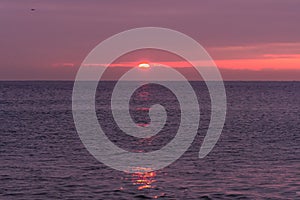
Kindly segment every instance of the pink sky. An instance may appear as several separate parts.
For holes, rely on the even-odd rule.
[[[68,1],[64,0],[38,1],[26,1],[2,0],[0,4],[0,80],[74,80],[78,67],[88,53],[100,42],[114,34],[129,29],[138,27],[151,26],[170,28],[184,33],[195,39],[205,47],[220,69],[225,80],[300,80],[300,1],[294,0],[257,0],[241,1],[237,0],[221,1],[214,0],[210,1],[181,1],[177,0],[151,1]],[[145,59],[172,63],[179,66],[181,63],[166,56],[145,51],[137,53],[129,59],[128,63]],[[30,10],[35,7],[35,11]]]

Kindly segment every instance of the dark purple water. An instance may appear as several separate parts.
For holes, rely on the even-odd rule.
[[[91,156],[82,144],[76,132],[72,116],[71,101],[73,82],[0,82],[0,199],[187,199],[300,199],[300,82],[226,82],[228,110],[225,126],[219,141],[211,153],[203,159],[198,158],[199,148],[208,128],[210,116],[210,102],[205,85],[201,82],[192,83],[199,96],[201,115],[200,125],[198,134],[189,150],[178,160],[165,169],[150,173],[130,174],[113,170],[99,162]],[[99,91],[105,92],[97,96],[97,112],[100,123],[109,124],[106,128],[108,137],[118,145],[125,149],[135,151],[150,151],[155,150],[166,144],[171,140],[178,125],[179,114],[177,100],[166,88],[155,88],[149,87],[143,88],[134,95],[131,101],[132,115],[135,121],[142,126],[150,122],[147,116],[147,108],[150,104],[160,102],[168,109],[168,124],[161,134],[151,140],[139,140],[120,133],[118,137],[118,129],[112,120],[107,102],[113,83],[107,82],[99,86]]]

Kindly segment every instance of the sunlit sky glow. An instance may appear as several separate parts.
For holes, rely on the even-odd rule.
[[[225,80],[300,80],[300,1],[294,0],[257,0],[241,1],[237,0],[221,1],[214,0],[210,1],[191,1],[187,2],[178,0],[152,1],[83,1],[75,0],[71,2],[66,0],[42,1],[25,1],[3,0],[0,5],[0,80],[74,80],[78,67],[90,50],[103,40],[119,32],[136,27],[153,26],[169,28],[185,33],[196,40],[205,47],[220,69]],[[190,67],[186,61],[163,55],[159,52],[142,51],[110,65],[117,67],[137,65],[143,60],[147,60],[181,68]],[[104,63],[92,63],[100,66]],[[34,12],[30,8],[35,8]]]
[[[150,67],[149,63],[145,62],[141,63],[137,66],[140,68],[150,68]]]

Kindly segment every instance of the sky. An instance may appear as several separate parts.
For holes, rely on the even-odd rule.
[[[82,61],[93,48],[102,41],[115,34],[129,29],[148,26],[170,28],[181,32],[195,39],[206,49],[219,68],[224,80],[274,80],[278,81],[295,80],[300,81],[300,1],[294,0],[236,0],[220,1],[216,0],[204,1],[188,1],[172,0],[146,1],[136,0],[86,1],[48,0],[38,1],[26,0],[22,1],[10,0],[0,0],[0,80],[74,80],[77,71]],[[168,62],[183,68],[188,67],[171,57],[166,56],[158,51],[146,51],[134,52],[123,59],[122,62],[133,65],[141,60]]]

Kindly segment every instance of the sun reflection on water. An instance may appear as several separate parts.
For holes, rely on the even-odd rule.
[[[136,170],[140,172],[137,172],[132,174],[132,179],[133,185],[134,185],[138,186],[138,190],[149,189],[149,188],[153,188],[156,187],[152,184],[156,182],[156,172],[147,170],[145,168],[141,168],[141,169]],[[147,172],[142,172],[144,171],[149,171]]]
[[[153,171],[151,168],[139,167],[135,167],[133,171],[135,172],[133,173],[127,172],[124,178],[121,178],[123,183],[121,187],[117,188],[121,191],[129,191],[133,192],[137,195],[141,195],[144,197],[154,199],[158,199],[166,196],[166,193],[156,184],[160,181],[158,181],[158,172],[159,174],[161,173],[157,171]],[[167,175],[166,173],[162,173],[163,176]]]

